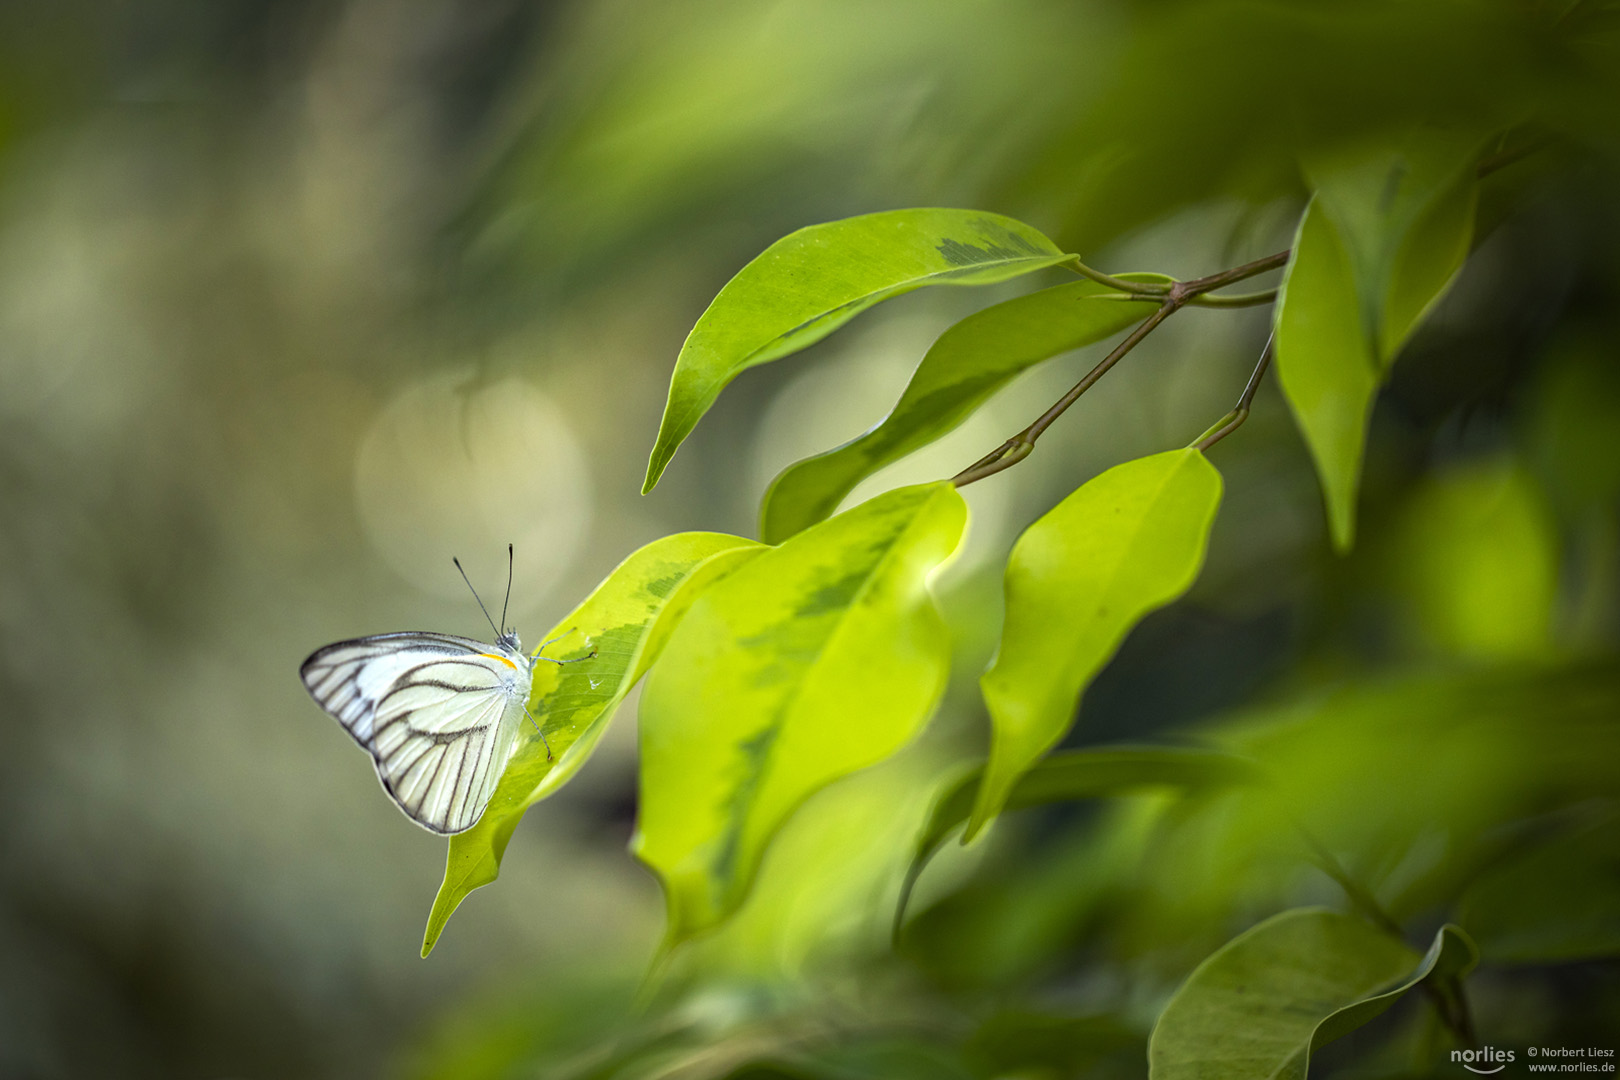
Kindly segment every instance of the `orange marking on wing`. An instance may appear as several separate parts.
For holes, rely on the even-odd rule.
[[[516,666],[509,658],[496,654],[485,653],[477,655],[498,661],[515,670]]]

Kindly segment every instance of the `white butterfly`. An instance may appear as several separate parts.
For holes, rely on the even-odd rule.
[[[380,780],[386,792],[407,816],[432,832],[451,835],[471,828],[482,816],[515,745],[518,730],[526,714],[535,662],[570,663],[523,652],[516,632],[498,630],[494,646],[469,638],[433,632],[396,632],[343,641],[316,650],[301,666],[300,675],[309,694],[371,754]]]

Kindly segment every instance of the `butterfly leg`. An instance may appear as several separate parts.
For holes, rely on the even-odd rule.
[[[560,660],[540,655],[545,647],[568,636],[576,631],[577,627],[571,629],[564,634],[544,642],[536,649],[534,655],[535,659],[546,660],[555,664],[561,665],[579,662],[597,657],[597,651],[594,647],[588,655],[568,660]],[[589,643],[589,636],[585,640]]]
[[[598,655],[594,648],[592,652],[584,656],[566,660],[560,660],[543,656],[536,656],[535,659],[544,660],[559,665],[563,665],[575,663],[595,658]]]
[[[553,760],[553,754],[549,743],[532,712],[528,708],[525,703],[524,708],[526,714],[530,720],[546,749],[548,761]]]
[[[577,627],[572,627],[563,634],[543,642],[538,647],[535,651],[537,653],[552,644],[563,639],[577,631]]]

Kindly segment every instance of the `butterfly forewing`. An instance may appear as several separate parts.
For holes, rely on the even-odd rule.
[[[483,813],[512,747],[531,681],[526,657],[514,649],[450,635],[402,632],[342,642],[317,651],[303,664],[302,675],[310,694],[371,753],[383,786],[408,816],[436,833],[456,833],[471,827]]]

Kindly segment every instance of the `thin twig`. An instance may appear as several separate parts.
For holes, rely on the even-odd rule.
[[[1269,338],[1241,396],[1233,410],[1212,430],[1203,435],[1194,445],[1199,451],[1206,451],[1244,423],[1249,415],[1253,398],[1263,377],[1272,361],[1274,350],[1274,336]]]
[[[1166,298],[1163,304],[1061,398],[1028,427],[952,478],[952,484],[960,488],[1010,467],[1029,455],[1040,435],[1076,400],[1149,333],[1186,302],[1180,297]]]
[[[959,488],[1011,467],[1029,455],[1041,434],[1112,367],[1171,314],[1206,293],[1283,266],[1291,253],[1285,250],[1252,262],[1204,277],[1170,284],[1164,293],[1160,307],[1139,325],[1082,379],[1029,426],[953,477],[951,482]],[[1092,271],[1086,275],[1099,279],[1106,276]]]
[[[1277,288],[1258,292],[1221,296],[1199,295],[1188,302],[1192,305],[1216,308],[1236,308],[1260,305],[1274,301],[1278,293]]]
[[[953,477],[952,482],[959,488],[1010,467],[1030,455],[1040,434],[1149,333],[1179,308],[1190,305],[1223,308],[1245,307],[1275,301],[1278,289],[1228,296],[1210,296],[1206,294],[1286,265],[1293,252],[1289,249],[1201,278],[1169,283],[1133,282],[1097,271],[1076,258],[1063,264],[1081,275],[1125,294],[1114,299],[1127,300],[1161,299],[1161,306],[1035,422]],[[1246,420],[1252,395],[1271,360],[1273,349],[1269,342],[1236,409],[1195,444],[1201,450],[1208,449]],[[1532,141],[1519,147],[1502,150],[1479,161],[1476,174],[1483,177],[1545,147],[1547,141]]]
[[[1197,295],[1224,287],[1285,265],[1292,253],[1290,248],[1259,259],[1210,275],[1180,283],[1192,294]]]

